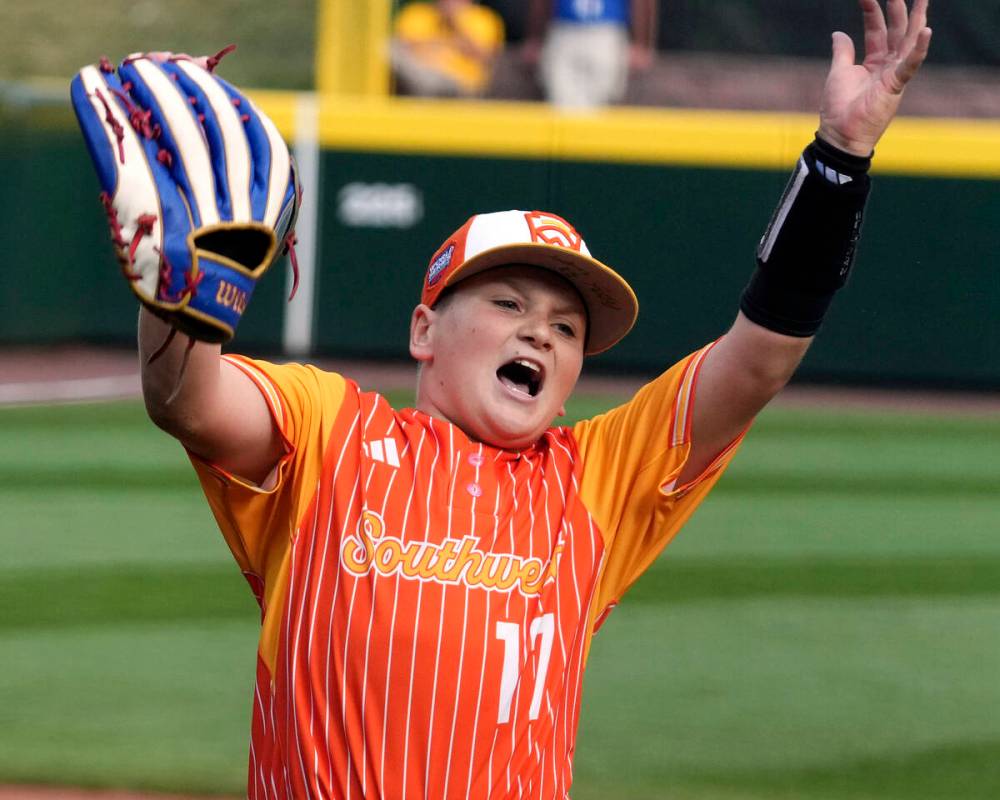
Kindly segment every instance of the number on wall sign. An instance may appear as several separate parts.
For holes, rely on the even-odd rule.
[[[504,653],[499,703],[498,724],[509,723],[512,702],[518,679],[518,666],[520,662],[520,625],[516,623],[498,621],[496,625],[496,637],[504,643]],[[547,613],[532,620],[529,629],[529,647],[538,653],[538,665],[536,682],[529,710],[529,720],[535,720],[539,716],[555,632],[554,613]]]

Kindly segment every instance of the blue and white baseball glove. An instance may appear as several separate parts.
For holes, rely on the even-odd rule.
[[[162,53],[132,54],[115,69],[106,59],[82,69],[71,83],[72,102],[102,188],[100,199],[107,213],[116,254],[133,291],[148,308],[194,339],[219,343],[231,339],[257,281],[279,256],[291,248],[294,269],[294,223],[301,197],[294,162],[274,124],[244,95],[212,72],[228,48],[215,57],[200,58]]]

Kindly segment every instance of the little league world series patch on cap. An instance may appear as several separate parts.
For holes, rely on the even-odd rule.
[[[592,257],[583,239],[571,224],[557,215],[545,212],[512,210],[474,215],[439,248],[430,261],[422,292],[421,302],[431,307],[445,288],[490,268],[514,264],[536,266],[551,270],[569,281],[579,292],[587,308],[589,325],[585,354],[591,355],[605,351],[622,339],[634,325],[638,314],[638,303],[634,292],[627,282],[612,269]]]

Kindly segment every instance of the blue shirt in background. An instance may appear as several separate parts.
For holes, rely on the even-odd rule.
[[[554,18],[560,21],[580,23],[614,23],[627,25],[629,18],[629,0],[558,0],[556,7]]]

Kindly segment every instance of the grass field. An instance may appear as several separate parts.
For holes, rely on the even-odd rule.
[[[197,54],[214,53],[230,43],[238,44],[238,54],[226,60],[225,76],[237,85],[263,88],[312,89],[315,42],[316,0],[285,0],[278,4],[257,0],[213,0],[208,4],[199,0],[118,0],[84,6],[62,0],[3,0],[4,24],[0,26],[0,80],[44,77],[68,80],[81,67],[106,55],[116,62],[134,50],[167,50]]]
[[[633,590],[594,641],[577,754],[574,800],[609,798],[699,800],[1000,798],[1000,587],[1000,420],[773,409],[763,415],[729,473],[677,541]],[[243,785],[257,619],[253,602],[222,541],[180,448],[150,426],[137,402],[0,410],[0,545],[0,780],[238,793]],[[573,413],[591,413],[594,403],[585,400]]]

